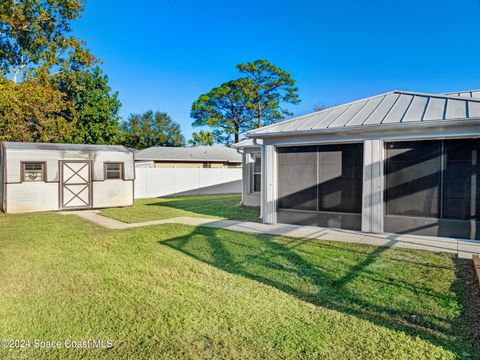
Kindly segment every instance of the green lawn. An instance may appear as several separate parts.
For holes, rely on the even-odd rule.
[[[133,207],[104,209],[100,212],[105,216],[129,223],[139,222],[163,219],[183,216],[217,218],[221,218],[246,221],[258,221],[259,215],[259,208],[244,207],[240,205],[241,195],[206,195],[204,196],[189,196],[165,198],[144,199],[136,200]]]
[[[475,337],[479,319],[473,304],[479,295],[470,263],[444,254],[292,238],[257,236],[219,229],[173,225],[164,225],[116,231],[104,229],[75,216],[45,213],[11,216],[0,215],[0,339],[81,340],[92,339],[113,340],[113,348],[100,350],[61,349],[57,350],[22,349],[0,350],[0,359],[103,358],[271,359],[428,359],[479,358],[480,349]]]

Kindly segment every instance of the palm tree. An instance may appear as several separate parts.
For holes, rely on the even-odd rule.
[[[194,146],[198,146],[202,145],[207,146],[212,146],[215,142],[216,139],[212,133],[208,131],[200,130],[197,134],[196,132],[192,133],[192,138],[188,142],[189,145]]]

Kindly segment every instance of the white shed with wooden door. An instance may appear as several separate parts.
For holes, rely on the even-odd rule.
[[[15,213],[58,210],[87,209],[96,208],[129,206],[133,205],[134,183],[135,174],[134,153],[124,146],[108,145],[54,144],[40,143],[1,142],[0,147],[0,207],[6,213]]]

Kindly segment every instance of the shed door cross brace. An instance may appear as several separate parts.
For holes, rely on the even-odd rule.
[[[81,201],[87,206],[89,206],[88,202],[87,202],[79,196],[84,190],[88,188],[88,185],[86,185],[86,186],[79,191],[80,192],[75,193],[69,188],[66,185],[65,187],[73,196],[68,202],[64,204],[64,207],[66,207],[70,202],[76,198],[77,198]]]
[[[89,163],[85,163],[81,168],[76,171],[70,167],[67,163],[64,163],[64,165],[70,169],[73,173],[68,179],[64,181],[64,183],[68,183],[68,181],[74,177],[76,175],[82,179],[86,183],[90,182],[89,181],[85,179],[85,178],[81,176],[79,172],[85,168],[88,164]]]

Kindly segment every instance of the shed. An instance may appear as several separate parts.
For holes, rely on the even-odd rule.
[[[146,149],[140,150],[135,153],[135,159],[138,167],[145,167],[145,162],[153,162],[155,168],[237,168],[241,167],[241,157],[236,150],[228,147],[218,146],[195,146],[193,147],[151,147]]]
[[[394,91],[341,105],[247,132],[247,136],[261,147],[261,214],[264,223],[288,223],[357,230],[369,233],[399,233],[471,239],[480,239],[480,98],[476,97],[479,91],[464,91],[447,94],[435,94],[404,91]]]
[[[122,146],[110,145],[89,145],[7,142],[1,142],[0,147],[0,204],[3,211],[7,213],[15,213],[56,210],[85,209],[124,206],[129,206],[133,204],[135,171],[134,164],[134,152]]]

